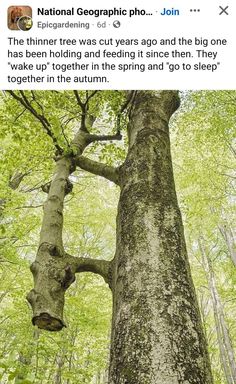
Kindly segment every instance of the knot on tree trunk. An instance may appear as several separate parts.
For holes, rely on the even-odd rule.
[[[73,184],[71,183],[69,179],[66,180],[65,191],[65,195],[66,195],[72,192],[73,188]]]
[[[72,270],[69,264],[68,266],[66,266],[64,275],[63,279],[61,283],[61,285],[65,290],[69,288],[69,287],[75,280],[75,274]]]
[[[39,251],[43,253],[44,252],[50,253],[49,254],[50,256],[57,257],[63,257],[63,250],[58,246],[54,244],[50,244],[45,242],[41,244],[39,248]]]
[[[48,194],[50,189],[51,183],[52,182],[49,182],[41,186],[42,191]]]

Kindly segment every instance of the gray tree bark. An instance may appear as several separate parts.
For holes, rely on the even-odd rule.
[[[171,116],[179,106],[178,93],[173,91],[153,92],[141,91],[136,93],[130,115],[130,121],[128,129],[129,139],[128,155],[120,170],[120,182],[121,190],[117,221],[117,247],[114,262],[113,285],[113,316],[109,384],[211,384],[212,379],[206,344],[203,333],[197,301],[187,256],[182,222],[176,195],[172,167],[168,124]]]

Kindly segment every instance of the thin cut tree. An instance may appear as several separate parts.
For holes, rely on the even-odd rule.
[[[117,123],[125,109],[129,110],[127,155],[123,164],[117,168],[81,156],[88,145],[103,140],[121,140],[119,129],[114,135],[95,135],[90,131],[96,117],[89,114],[89,104],[91,99],[101,97],[103,92],[91,91],[82,94],[74,90],[74,96],[81,111],[81,124],[73,140],[69,143],[70,151],[63,150],[59,145],[49,118],[40,112],[33,100],[23,91],[15,92],[9,91],[12,97],[34,116],[41,124],[54,143],[57,153],[55,157],[55,171],[51,182],[44,188],[48,195],[44,206],[43,219],[37,256],[30,268],[34,277],[34,287],[27,297],[33,309],[33,324],[50,331],[58,331],[64,327],[63,316],[64,296],[66,291],[75,279],[75,273],[88,271],[101,275],[109,285],[113,295],[113,310],[109,378],[109,384],[211,384],[212,379],[206,343],[204,338],[196,296],[191,276],[187,255],[181,216],[177,200],[173,175],[169,134],[169,119],[179,106],[178,91],[136,91],[124,92],[124,102],[117,113]],[[77,257],[67,254],[63,245],[63,205],[65,197],[73,189],[69,177],[77,167],[110,180],[120,186],[120,195],[117,218],[116,251],[113,260],[109,261]]]

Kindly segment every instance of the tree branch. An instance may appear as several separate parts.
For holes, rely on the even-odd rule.
[[[23,173],[22,173],[18,171],[16,171],[11,177],[8,184],[11,189],[16,190],[19,186],[24,178],[26,176],[31,173],[30,172],[30,171]]]
[[[117,119],[116,123],[117,129],[117,133],[119,133],[121,129],[121,119],[122,113],[126,110],[132,99],[135,91],[130,91],[125,93],[127,94],[125,102],[121,106],[120,110],[117,115]]]
[[[92,134],[88,136],[89,143],[91,143],[99,141],[103,141],[118,140],[122,140],[122,134],[121,136],[120,132],[115,133],[117,134],[111,135],[92,135]]]
[[[73,91],[76,98],[78,104],[81,108],[82,111],[85,110],[85,102],[84,104],[80,98],[79,94],[77,90],[75,90]]]
[[[75,159],[75,164],[81,168],[82,169],[89,172],[103,177],[113,182],[118,185],[119,185],[119,173],[117,168],[91,160],[83,156],[80,156]]]
[[[86,126],[86,120],[87,108],[86,103],[83,103],[81,99],[77,90],[75,90],[73,91],[76,98],[77,102],[81,109],[81,123],[80,130],[88,133],[88,130]]]
[[[58,145],[57,140],[53,133],[51,129],[51,126],[49,122],[46,118],[46,117],[38,113],[31,104],[25,95],[24,91],[20,91],[21,97],[19,96],[14,92],[10,90],[5,91],[7,92],[16,100],[22,105],[23,105],[25,109],[29,111],[42,125],[48,135],[52,140],[56,149],[61,153],[63,152],[62,148]]]
[[[70,264],[75,274],[76,273],[87,272],[91,272],[97,274],[98,274],[103,277],[106,283],[111,287],[112,273],[111,271],[112,267],[112,262],[110,261],[103,260],[99,259],[95,259],[79,257],[74,257],[67,254],[66,257],[70,259]]]
[[[81,114],[81,123],[80,130],[88,133],[89,131],[88,126],[92,125],[95,120],[95,117],[91,115],[90,116],[88,112],[89,110],[89,103],[90,99],[94,97],[99,91],[92,91],[90,95],[86,92],[87,95],[86,100],[85,102],[82,101],[79,94],[77,90],[75,90],[73,91],[76,98],[77,102],[80,107],[82,113]],[[88,124],[88,122],[91,123],[92,121],[92,124]]]
[[[94,94],[96,94],[100,91],[96,90],[92,92],[91,93],[87,98],[85,104],[86,105],[87,105],[90,99],[96,95]]]

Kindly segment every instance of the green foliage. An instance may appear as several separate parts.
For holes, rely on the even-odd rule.
[[[218,292],[223,303],[225,320],[229,329],[232,344],[236,346],[235,318],[236,314],[235,297],[235,282],[236,274],[231,255],[225,239],[222,235],[222,228],[235,232],[235,156],[235,133],[236,91],[203,91],[184,94],[182,108],[173,120],[172,129],[172,150],[177,191],[183,216],[187,243],[195,285],[197,289],[198,296],[207,336],[215,383],[227,383],[222,370],[212,305],[208,284],[208,278],[199,249],[198,242],[200,237],[204,239],[204,245],[213,268],[217,285]]]
[[[34,260],[37,248],[45,196],[40,187],[51,179],[54,167],[53,157],[55,150],[51,137],[47,135],[40,122],[9,96],[3,95],[0,106],[0,166],[1,170],[0,189],[0,327],[0,383],[53,383],[80,384],[105,383],[103,378],[108,358],[111,311],[111,294],[102,279],[90,274],[80,274],[67,293],[65,313],[66,328],[57,335],[35,330],[31,323],[31,311],[25,299],[26,294],[32,287],[32,278],[28,265]],[[203,265],[198,244],[199,237],[203,238],[214,272],[218,291],[224,306],[225,317],[233,344],[236,345],[235,306],[236,273],[227,244],[220,230],[224,228],[234,230],[235,151],[233,147],[235,138],[235,110],[236,92],[230,91],[183,92],[181,108],[172,121],[171,129],[172,151],[177,192],[184,221],[188,250],[208,342],[214,375],[215,384],[227,384],[221,366],[213,312],[206,271]],[[63,237],[66,251],[75,256],[112,259],[115,249],[115,222],[118,190],[110,183],[77,169],[70,178],[74,186],[73,192],[66,197]],[[81,110],[72,91],[38,91],[33,94],[28,90],[27,94],[38,114],[44,113],[51,125],[52,132],[61,148],[67,153],[72,153],[69,144],[80,124]],[[92,128],[92,133],[113,134],[117,129],[117,117],[124,100],[124,92],[118,91],[97,92],[89,103],[89,113],[98,118]],[[98,143],[87,148],[85,156],[112,165],[120,165],[125,158],[127,143],[126,131],[127,113],[121,115],[120,126],[124,138],[122,142]],[[13,189],[10,182],[17,174],[24,175],[18,187]],[[79,90],[80,99],[85,102],[88,92]]]

